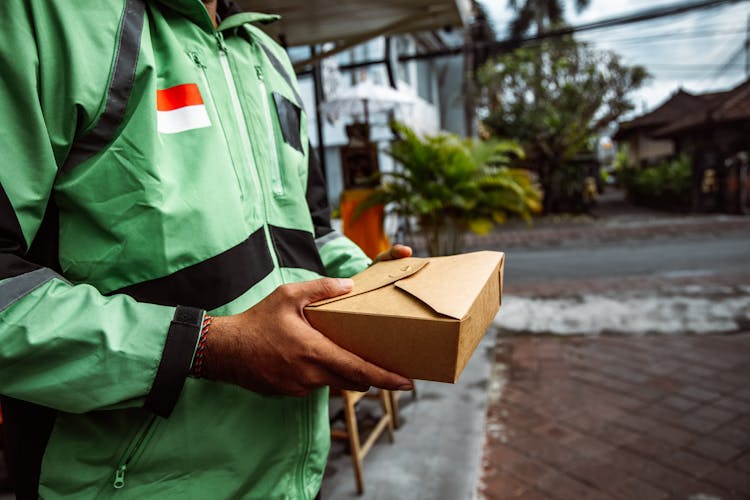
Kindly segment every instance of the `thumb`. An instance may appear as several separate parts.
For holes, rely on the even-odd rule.
[[[354,281],[350,279],[324,278],[298,284],[301,289],[299,290],[303,298],[305,305],[321,300],[338,296],[347,293],[353,289]]]

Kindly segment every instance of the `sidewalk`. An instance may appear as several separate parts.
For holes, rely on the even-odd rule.
[[[489,406],[480,493],[487,499],[623,499],[654,500],[672,498],[701,500],[750,498],[750,332],[735,335],[618,337],[501,337],[498,342]]]
[[[664,239],[682,235],[699,235],[711,238],[715,238],[730,232],[750,232],[750,217],[731,215],[701,215],[675,216],[662,214],[644,218],[619,215],[603,218],[592,218],[587,216],[535,219],[533,226],[527,226],[517,222],[503,226],[484,236],[469,234],[467,238],[467,248],[478,248],[492,246],[503,248],[539,248],[578,245],[582,242],[606,242],[626,240]]]
[[[418,396],[414,401],[409,394],[401,394],[400,406],[401,428],[395,432],[395,443],[391,444],[383,434],[364,459],[365,493],[361,496],[357,495],[351,458],[345,443],[339,440],[333,442],[320,497],[325,500],[469,500],[474,498],[481,468],[481,461],[487,403],[487,392],[491,365],[494,357],[495,333],[494,327],[483,339],[455,385],[435,382],[416,381]],[[357,411],[360,425],[365,424],[367,412],[366,408]]]
[[[661,239],[683,235],[701,235],[707,237],[718,237],[729,232],[743,231],[750,232],[750,217],[738,215],[716,214],[697,214],[685,215],[662,212],[632,205],[626,200],[624,191],[609,188],[600,198],[598,206],[588,215],[554,215],[534,219],[533,226],[517,220],[510,221],[484,236],[470,234],[467,239],[467,248],[479,248],[489,246],[496,246],[500,248],[539,248],[576,245],[583,241],[590,242],[607,242],[625,240]]]

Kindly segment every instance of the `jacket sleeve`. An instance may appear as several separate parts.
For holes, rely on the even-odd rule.
[[[311,144],[308,144],[308,169],[306,197],[314,225],[316,244],[326,271],[327,275],[333,277],[350,277],[362,271],[372,263],[368,256],[352,241],[331,226],[330,216],[331,212],[324,177],[315,151]]]
[[[106,297],[87,284],[72,284],[57,272],[32,261],[28,254],[54,192],[54,181],[78,130],[85,129],[85,114],[71,98],[73,88],[55,44],[54,33],[39,33],[35,25],[43,14],[31,3],[9,0],[0,6],[0,143],[0,312],[0,394],[67,412],[85,412],[102,408],[144,405],[160,415],[167,416],[176,402],[190,366],[204,311],[140,303],[124,295]]]

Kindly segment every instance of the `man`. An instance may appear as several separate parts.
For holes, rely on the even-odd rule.
[[[253,24],[274,21],[274,16],[244,13],[224,2],[191,0],[5,0],[0,5],[0,382],[10,464],[19,497],[236,498],[313,498],[319,489],[329,444],[326,386],[362,390],[372,385],[392,389],[411,389],[409,380],[370,364],[331,343],[304,320],[303,307],[310,302],[348,292],[352,285],[347,278],[370,264],[360,249],[330,228],[323,180],[308,145],[305,113],[286,53]],[[411,250],[397,245],[382,259],[408,256]]]

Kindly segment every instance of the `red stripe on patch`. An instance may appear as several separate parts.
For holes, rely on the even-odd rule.
[[[194,105],[202,105],[203,101],[200,93],[197,84],[193,83],[179,85],[165,89],[157,90],[157,111],[168,111]]]

